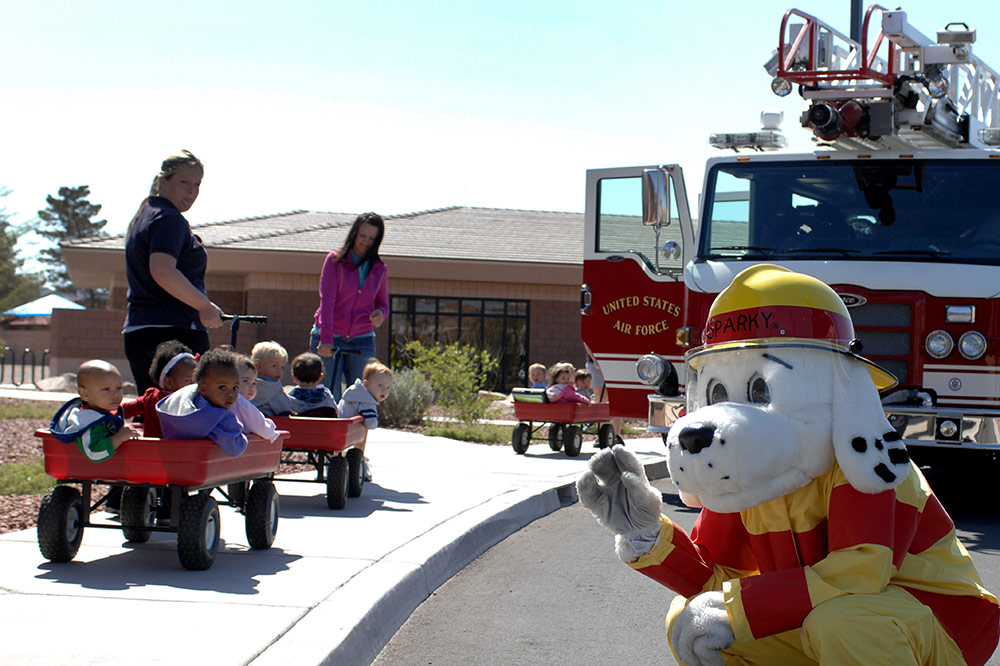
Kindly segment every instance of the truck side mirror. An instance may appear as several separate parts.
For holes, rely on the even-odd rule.
[[[642,172],[642,188],[643,224],[651,226],[665,226],[670,224],[670,189],[669,178],[665,170],[659,169],[647,169]]]

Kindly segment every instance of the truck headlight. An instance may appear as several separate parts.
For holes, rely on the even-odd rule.
[[[639,379],[645,384],[656,387],[657,392],[664,396],[671,397],[679,395],[679,381],[677,371],[669,360],[655,354],[648,354],[640,357],[636,363],[636,371]]]
[[[936,359],[940,359],[945,357],[950,354],[954,347],[954,342],[951,336],[945,331],[939,329],[931,332],[927,337],[925,343],[925,348],[929,355]]]
[[[648,385],[654,385],[658,384],[663,375],[665,370],[666,362],[660,356],[653,354],[648,354],[640,357],[636,364],[636,370],[639,380]]]
[[[987,342],[984,335],[976,331],[968,331],[959,338],[958,347],[960,354],[965,358],[969,360],[975,360],[983,356],[987,347]]]

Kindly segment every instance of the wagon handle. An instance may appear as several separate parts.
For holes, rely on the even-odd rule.
[[[220,316],[223,321],[231,320],[230,331],[231,329],[231,346],[235,349],[236,346],[240,322],[266,324],[268,320],[268,316],[264,315],[233,315],[224,314]]]

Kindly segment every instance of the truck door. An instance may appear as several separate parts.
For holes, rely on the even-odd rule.
[[[667,357],[674,363],[682,379],[683,350],[676,343],[676,329],[684,325],[685,288],[683,278],[684,265],[694,256],[694,236],[681,167],[672,165],[591,170],[587,171],[587,192],[585,216],[584,277],[581,295],[582,336],[604,374],[612,415],[645,419],[648,410],[646,397],[651,389],[639,381],[635,371],[635,362],[641,355],[653,352]],[[668,202],[667,222],[644,223],[642,172],[647,169],[661,169],[667,177]]]

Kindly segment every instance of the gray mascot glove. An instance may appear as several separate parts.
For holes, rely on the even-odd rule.
[[[720,651],[731,646],[734,641],[734,635],[725,606],[723,591],[711,591],[698,594],[690,599],[684,609],[675,619],[670,638],[672,648],[680,660],[687,666],[724,666],[724,660]]]
[[[652,549],[660,530],[660,517],[662,506],[662,494],[649,483],[642,465],[636,456],[620,445],[606,449],[591,457],[587,471],[577,480],[577,489],[581,504],[589,510],[600,523],[618,535],[617,544],[618,555],[624,561],[629,562]]]

